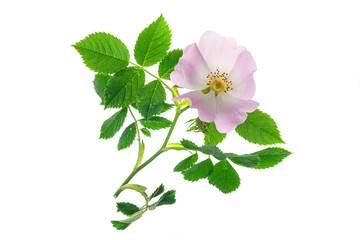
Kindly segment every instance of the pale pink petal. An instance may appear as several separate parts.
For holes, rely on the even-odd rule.
[[[240,53],[246,49],[237,45],[235,38],[222,36],[216,33],[211,31],[206,31],[202,36],[199,43],[199,49],[209,68],[213,73],[217,69],[221,72],[230,73]]]
[[[251,99],[254,95],[256,88],[255,83],[253,78],[253,74],[257,68],[253,58],[250,52],[245,49],[239,56],[234,66],[232,71],[229,73],[228,80],[232,82],[232,86],[233,90],[230,90],[228,93],[239,98],[244,99]]]
[[[215,94],[211,92],[206,94],[205,94],[201,91],[192,91],[187,93],[173,99],[171,100],[176,101],[178,101],[184,99],[188,99],[191,103],[191,108],[194,108],[198,110],[198,114],[201,121],[207,122],[211,122],[215,120],[216,105]]]
[[[173,83],[179,86],[193,90],[201,90],[207,88],[207,81],[206,77],[210,71],[207,65],[199,51],[198,46],[194,43],[186,47],[183,51],[183,55],[180,59],[173,72],[171,73],[170,78]]]
[[[242,123],[246,120],[247,116],[247,112],[252,112],[257,109],[259,104],[257,102],[250,100],[245,100],[239,99],[230,95],[226,93],[222,92],[217,95],[216,100],[216,113],[215,124],[218,131],[222,133],[228,133],[234,130],[236,126]]]

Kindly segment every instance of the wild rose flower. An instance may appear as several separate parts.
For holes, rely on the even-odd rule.
[[[252,112],[257,108],[259,104],[251,99],[254,94],[256,89],[253,77],[253,74],[256,70],[256,65],[250,53],[243,46],[238,46],[235,39],[231,37],[224,37],[214,32],[208,31],[203,34],[198,45],[194,43],[188,46],[183,50],[183,54],[174,70],[170,76],[172,82],[179,86],[194,90],[172,99],[175,101],[187,99],[191,102],[191,108],[197,109],[200,120],[206,122],[210,122],[215,121],[216,128],[219,132],[226,133],[230,132],[247,119],[247,112]]]

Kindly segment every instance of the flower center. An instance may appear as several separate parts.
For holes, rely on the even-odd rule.
[[[217,68],[216,71],[214,73],[212,72],[206,77],[208,80],[207,85],[211,88],[209,89],[215,92],[215,94],[216,94],[220,92],[225,92],[231,90],[233,90],[232,85],[232,81],[228,81],[227,77],[228,75],[228,73],[222,72],[220,75],[220,72]]]

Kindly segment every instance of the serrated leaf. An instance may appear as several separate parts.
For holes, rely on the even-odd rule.
[[[140,211],[139,206],[138,208],[135,204],[124,202],[118,202],[117,205],[117,212],[122,212],[124,214],[128,216],[130,216],[139,211]]]
[[[260,161],[260,157],[258,155],[254,155],[250,154],[239,155],[232,153],[226,153],[227,158],[229,159],[234,163],[238,165],[246,167],[253,168],[259,165]]]
[[[157,206],[166,205],[174,204],[176,202],[175,195],[176,191],[175,190],[171,190],[167,192],[162,195],[158,202]]]
[[[112,77],[111,76],[99,73],[97,74],[96,74],[93,82],[95,91],[100,98],[101,98],[101,103],[99,104],[103,105],[104,103],[104,97],[105,89],[107,85],[108,80]]]
[[[127,48],[121,40],[110,34],[101,32],[91,34],[79,42],[73,45],[73,46],[80,54],[86,66],[92,70],[96,72],[107,73],[115,73],[127,67],[129,63],[130,54]]]
[[[191,167],[197,162],[198,158],[198,154],[196,153],[192,155],[183,160],[175,166],[174,171],[175,172],[179,172],[184,171]]]
[[[254,167],[256,169],[264,169],[272,167],[276,165],[282,161],[285,158],[291,154],[292,153],[284,149],[277,147],[271,147],[260,151],[252,153],[251,155],[255,155],[259,157],[260,158],[260,162],[258,166]]]
[[[226,135],[226,133],[221,133],[217,130],[214,122],[211,122],[208,127],[206,131],[204,131],[204,141],[205,145],[216,145],[220,143],[225,139]]]
[[[158,113],[161,114],[169,110],[175,106],[176,105],[172,104],[164,103],[164,104],[160,112]]]
[[[167,53],[167,54],[161,61],[159,65],[158,71],[159,77],[165,79],[170,80],[170,74],[174,71],[174,67],[178,64],[179,59],[183,54],[183,50],[181,49],[175,49],[171,51]]]
[[[205,154],[214,156],[216,158],[219,160],[225,160],[226,158],[225,154],[216,146],[212,145],[202,145],[198,150]]]
[[[188,180],[189,181],[197,181],[200,179],[208,177],[212,172],[213,170],[213,164],[211,160],[209,159],[208,159],[194,165],[190,168],[182,172],[183,176],[184,174],[184,179]]]
[[[142,125],[147,128],[154,130],[157,130],[165,128],[170,127],[172,123],[171,121],[163,117],[156,116],[147,120],[143,119],[140,120],[141,125]]]
[[[141,128],[141,131],[145,136],[150,137],[151,137],[151,132],[146,128]]]
[[[128,147],[132,144],[135,139],[136,133],[136,127],[135,123],[132,123],[125,129],[121,136],[119,140],[118,146],[118,150],[120,150],[124,149]]]
[[[158,196],[163,193],[165,189],[163,184],[161,184],[151,195],[149,199],[149,201],[154,198]]]
[[[221,161],[216,164],[215,165],[212,173],[208,178],[210,184],[215,186],[216,187],[222,192],[226,194],[231,192],[235,190],[239,187],[240,183],[240,179],[239,176],[236,171],[226,159],[225,161]]]
[[[166,54],[170,46],[171,42],[171,32],[168,25],[165,20],[162,14],[157,20],[152,23],[140,33],[135,45],[134,54],[136,60],[139,65],[144,66],[151,66],[155,64],[161,60]]]
[[[139,68],[135,67],[129,67],[118,72],[112,77],[110,79],[105,90],[105,108],[113,108],[126,107],[136,102],[139,94],[144,86],[145,82],[145,75],[143,70]]]
[[[102,124],[101,129],[100,139],[107,139],[111,138],[119,131],[123,124],[127,114],[127,108],[123,108],[123,109],[119,111],[114,114]]]
[[[284,143],[280,135],[280,133],[274,120],[267,114],[257,109],[253,112],[248,114],[247,118],[245,122],[237,126],[235,130],[238,134],[249,142],[261,145],[269,145],[279,143]]]
[[[145,85],[145,86],[142,90],[137,100],[137,106],[138,110],[142,116],[146,119],[148,119],[157,114],[163,109],[164,103],[166,99],[166,94],[164,88],[159,80],[155,80]]]
[[[180,142],[184,147],[190,150],[198,150],[199,148],[196,144],[191,141],[186,139],[182,139]]]
[[[121,221],[111,221],[112,224],[114,228],[116,228],[118,230],[124,230],[131,224],[129,223],[125,223]]]

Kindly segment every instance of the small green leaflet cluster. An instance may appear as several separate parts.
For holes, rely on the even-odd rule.
[[[86,66],[97,73],[93,81],[95,90],[101,100],[100,104],[106,109],[111,108],[120,108],[120,110],[114,114],[101,125],[100,139],[110,139],[121,129],[131,107],[137,111],[143,118],[138,120],[134,119],[134,122],[126,127],[120,137],[117,148],[120,150],[127,148],[134,142],[137,133],[142,134],[147,137],[151,136],[151,130],[157,130],[170,127],[172,122],[165,118],[158,115],[170,110],[174,105],[165,102],[166,98],[165,90],[161,79],[170,79],[170,75],[182,55],[182,50],[176,49],[168,52],[171,42],[171,31],[162,14],[157,20],[152,23],[139,34],[134,50],[134,56],[137,64],[130,62],[130,55],[127,47],[120,39],[110,34],[100,32],[91,34],[73,46],[80,54]],[[145,71],[144,67],[152,66],[160,62],[158,69],[159,76],[148,83],[145,80]],[[144,127],[139,128],[138,122]]]
[[[176,203],[175,194],[175,190],[171,190],[164,193],[165,189],[164,185],[162,184],[149,196],[145,193],[146,188],[142,186],[138,187],[138,191],[145,197],[146,205],[139,207],[132,203],[124,202],[117,202],[117,212],[120,212],[129,217],[124,220],[115,220],[111,221],[114,227],[119,230],[123,230],[127,228],[131,224],[142,217],[143,214],[148,210],[154,210],[158,207],[164,205],[170,205]],[[149,202],[153,200],[159,196],[158,200],[151,204]]]
[[[230,162],[243,167],[255,169],[264,169],[272,167],[279,163],[292,153],[282,148],[274,147],[267,148],[260,151],[249,154],[244,154],[240,155],[233,153],[223,153],[216,145],[223,141],[227,135],[217,131],[214,122],[210,123],[201,122],[198,118],[189,121],[190,125],[188,131],[202,132],[204,135],[204,141],[205,145],[199,147],[194,143],[188,140],[182,140],[181,143],[184,148],[191,151],[195,151],[195,153],[185,159],[175,166],[174,171],[181,172],[186,180],[193,181],[197,181],[201,179],[207,178],[209,183],[217,188],[224,193],[229,193],[237,189],[240,184],[240,178],[237,172],[233,167]],[[249,142],[261,145],[271,145],[284,142],[281,137],[275,121],[267,114],[257,109],[253,112],[248,114],[246,121],[236,127],[236,132]],[[198,163],[198,151],[208,156],[208,158]],[[213,165],[210,155],[220,161]]]

